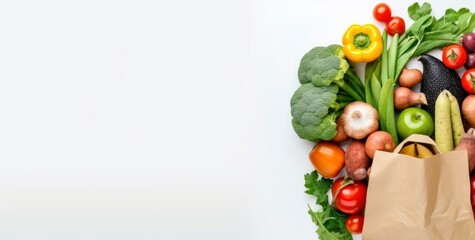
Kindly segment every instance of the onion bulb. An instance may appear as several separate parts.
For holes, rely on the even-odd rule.
[[[384,131],[378,131],[369,135],[369,136],[366,141],[365,146],[365,151],[369,158],[373,159],[375,154],[376,150],[391,152],[395,149],[396,146],[394,141],[391,135],[388,133]]]
[[[370,134],[378,130],[379,125],[378,122],[379,117],[377,110],[369,104],[361,101],[357,101],[351,103],[346,106],[343,113],[340,117],[343,124],[345,133],[350,137],[356,139],[362,139],[366,137]]]
[[[394,94],[394,106],[396,110],[402,110],[409,107],[416,106],[422,104],[427,105],[427,102],[426,97],[424,93],[417,93],[406,87],[399,87],[395,89]]]
[[[466,97],[462,103],[461,110],[462,114],[464,118],[469,124],[471,127],[475,127],[475,95],[470,95]]]
[[[414,86],[418,84],[422,81],[422,72],[418,69],[411,69],[403,68],[403,69],[398,80],[399,85],[403,87],[407,87],[409,88]]]
[[[338,143],[343,142],[349,139],[349,137],[344,130],[343,122],[341,117],[340,117],[336,120],[337,128],[337,132],[335,136],[332,140],[333,142],[337,142]]]

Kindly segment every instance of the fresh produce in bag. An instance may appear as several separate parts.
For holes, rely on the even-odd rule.
[[[316,197],[316,207],[309,205],[309,214],[316,225],[318,238],[322,240],[330,239],[349,240],[361,233],[365,240],[383,239],[475,239],[475,225],[473,204],[475,180],[469,180],[475,166],[475,67],[475,14],[467,8],[445,10],[443,16],[433,17],[431,3],[415,3],[409,6],[407,11],[410,22],[392,10],[388,4],[380,3],[375,6],[372,13],[379,25],[372,23],[348,23],[348,29],[331,44],[312,48],[302,57],[298,70],[298,79],[301,85],[291,98],[292,127],[300,138],[314,142],[314,149],[310,150],[309,159],[316,170],[305,175],[306,193]],[[423,67],[415,67],[408,65],[411,59]]]
[[[364,239],[383,239],[388,240],[395,239],[416,239],[421,240],[444,239],[475,239],[475,224],[470,199],[470,183],[468,171],[467,151],[453,151],[442,154],[433,140],[425,135],[412,135],[400,144],[393,153],[377,151],[374,158],[369,181],[363,232]],[[415,144],[420,145],[431,151],[423,159],[417,158],[415,151],[402,153],[402,148]]]

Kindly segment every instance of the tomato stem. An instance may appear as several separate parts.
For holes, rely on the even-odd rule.
[[[447,56],[447,59],[450,60],[455,64],[456,61],[458,56],[452,48],[450,55]]]
[[[341,183],[341,184],[337,190],[336,191],[334,197],[333,195],[332,203],[332,207],[333,205],[334,207],[335,201],[338,195],[341,191],[341,190],[347,186],[354,184],[354,182],[350,177],[346,176],[345,176]]]

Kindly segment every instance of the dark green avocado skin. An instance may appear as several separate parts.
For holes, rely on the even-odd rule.
[[[427,54],[423,54],[419,59],[423,66],[423,77],[421,85],[421,92],[425,94],[427,99],[428,105],[422,105],[422,109],[427,110],[434,119],[435,107],[435,102],[439,94],[445,89],[451,92],[457,100],[460,107],[463,101],[467,94],[462,87],[461,83],[461,79],[455,70],[450,69],[445,66],[442,61],[432,56]]]

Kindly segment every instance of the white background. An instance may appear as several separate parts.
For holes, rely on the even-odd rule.
[[[259,0],[227,1],[210,0],[138,1],[87,0],[83,1],[1,1],[0,6],[0,239],[17,240],[22,239],[102,239],[232,240],[237,239],[316,239],[315,227],[307,213],[307,205],[315,200],[304,194],[303,175],[312,170],[307,155],[313,145],[298,138],[290,125],[290,97],[299,85],[296,74],[300,58],[314,46],[340,43],[341,34],[353,23],[373,23],[372,8],[378,1]],[[475,5],[469,1],[433,1],[432,5],[438,17],[446,7],[458,8],[464,6],[475,10]],[[409,20],[405,9],[414,1],[392,1],[393,13]]]

